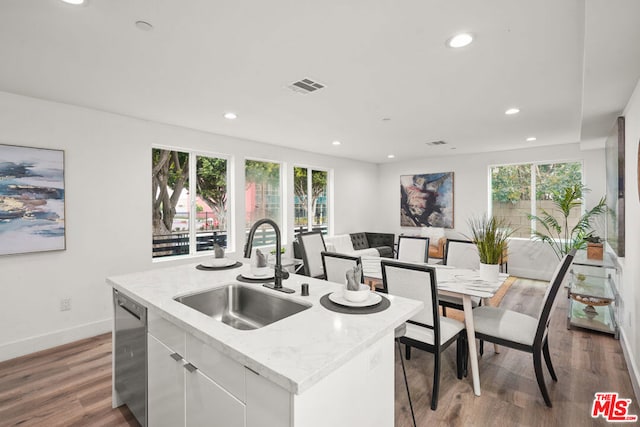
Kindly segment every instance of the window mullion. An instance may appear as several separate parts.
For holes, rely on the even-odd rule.
[[[308,231],[313,231],[313,223],[312,200],[312,177],[313,171],[309,168],[307,168],[307,218],[308,226],[307,224]]]
[[[197,253],[197,234],[196,225],[197,209],[196,205],[197,191],[196,181],[197,175],[196,173],[197,169],[197,155],[192,152],[189,155],[189,211],[189,253],[192,255]]]
[[[536,169],[535,164],[531,164],[530,168],[531,184],[531,191],[530,198],[531,202],[530,211],[533,216],[537,215],[537,200],[536,193],[537,195],[536,178]],[[533,234],[536,230],[536,222],[532,218],[530,221],[531,233]]]

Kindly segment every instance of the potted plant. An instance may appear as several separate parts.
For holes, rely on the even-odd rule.
[[[604,249],[602,239],[598,236],[590,234],[584,239],[587,241],[587,258],[595,260],[603,260]]]
[[[579,184],[575,184],[558,191],[553,191],[551,197],[555,208],[554,212],[548,212],[543,209],[541,215],[528,215],[529,219],[535,221],[541,227],[533,232],[533,238],[548,243],[559,260],[573,249],[584,249],[587,245],[587,238],[593,234],[591,223],[593,219],[606,211],[605,197],[601,198],[598,204],[578,218],[576,225],[572,227],[569,226],[569,217],[573,209],[581,207],[584,193],[590,190]]]
[[[472,218],[469,223],[472,235],[471,239],[477,248],[480,260],[480,276],[481,280],[493,282],[497,281],[498,276],[499,264],[507,252],[509,236],[513,233],[510,226],[505,220],[494,217],[485,216],[478,218]]]

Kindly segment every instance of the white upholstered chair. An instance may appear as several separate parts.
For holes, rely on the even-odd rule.
[[[310,232],[300,233],[298,236],[298,240],[303,260],[304,274],[311,277],[320,278],[324,278],[324,272],[321,254],[326,248],[322,234],[319,230]]]
[[[536,318],[522,313],[497,307],[483,306],[473,310],[473,319],[475,327],[475,334],[477,338],[504,346],[531,353],[533,357],[534,370],[538,385],[547,406],[553,407],[547,390],[543,374],[542,361],[543,356],[552,379],[557,382],[557,377],[551,361],[548,342],[549,326],[549,317],[555,301],[556,296],[575,255],[575,249],[563,258],[557,267],[544,297],[542,306]]]
[[[346,283],[346,272],[359,265],[361,265],[361,258],[343,254],[328,252],[322,252],[321,255],[325,278],[328,281],[344,284]],[[360,283],[364,283],[363,274],[360,278]]]
[[[448,239],[445,248],[445,252],[443,260],[443,264],[458,268],[479,269],[479,257],[477,247],[471,241],[463,240]],[[440,304],[443,309],[443,315],[446,315],[446,309],[451,308],[463,311],[462,298],[446,295],[440,295]],[[472,297],[472,307],[478,307],[481,302],[480,298]]]
[[[438,314],[438,307],[437,286],[435,269],[426,265],[408,264],[400,262],[383,260],[382,264],[383,286],[386,293],[422,301],[425,305],[420,312],[407,321],[405,334],[400,338],[400,342],[406,346],[406,358],[410,359],[410,348],[414,347],[434,354],[434,374],[431,404],[432,411],[437,408],[440,377],[441,352],[453,342],[457,342],[457,370],[458,378],[462,378],[466,367],[466,333],[464,324],[456,320],[442,317]]]
[[[428,263],[429,237],[415,236],[408,236],[400,235],[398,241],[397,259],[403,261],[409,262],[424,263]]]

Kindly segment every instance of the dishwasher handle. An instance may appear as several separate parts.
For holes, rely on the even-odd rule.
[[[119,293],[119,292],[114,290],[114,300],[118,307],[124,310],[142,322],[146,324],[146,309],[138,304],[132,300]]]

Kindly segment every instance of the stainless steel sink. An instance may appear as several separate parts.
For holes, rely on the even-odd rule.
[[[231,284],[223,287],[174,298],[177,301],[236,329],[245,330],[257,329],[310,308],[311,304],[302,303],[286,299],[239,284]]]

